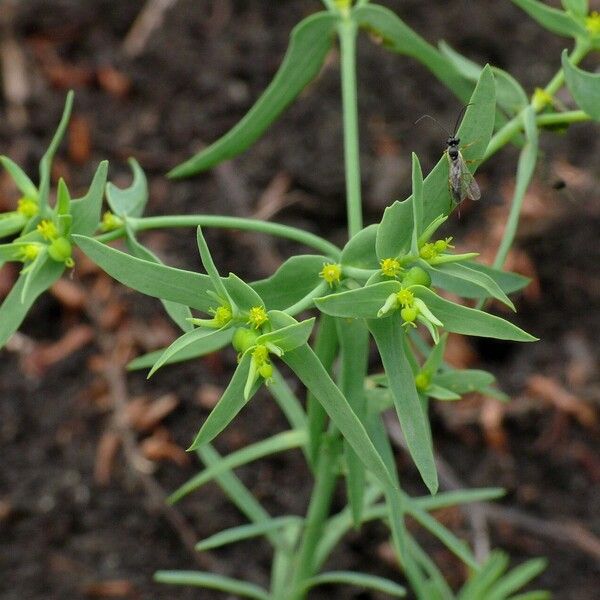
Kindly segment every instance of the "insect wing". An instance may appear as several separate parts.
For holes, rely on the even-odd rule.
[[[460,171],[460,175],[458,175],[458,185],[460,200],[456,200],[460,202],[466,198],[475,201],[479,200],[481,196],[480,189],[474,177],[470,171],[461,153],[459,151],[458,159],[454,162],[458,163],[458,167],[457,171]]]
[[[455,203],[459,203],[465,198],[461,191],[462,183],[462,171],[461,162],[464,164],[464,161],[461,161],[460,155],[456,160],[452,160],[448,154],[449,169],[448,182],[452,197]]]

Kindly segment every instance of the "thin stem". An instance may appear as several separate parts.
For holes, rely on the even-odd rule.
[[[523,117],[525,108],[520,113],[502,127],[492,138],[489,143],[483,159],[484,161],[488,159],[505,145],[510,142],[517,133],[523,129]],[[569,58],[572,63],[576,65],[583,59],[590,49],[587,43],[578,40]],[[561,88],[564,83],[564,73],[561,68],[554,76],[544,89],[544,91],[553,96]],[[568,113],[557,113],[564,115],[570,114]],[[578,121],[563,121],[566,123]],[[541,115],[538,119],[545,116]]]
[[[305,522],[305,527],[300,546],[297,565],[291,587],[291,600],[303,600],[306,594],[304,582],[313,575],[313,571],[316,563],[316,549],[321,538],[325,522],[329,513],[337,476],[336,464],[340,445],[339,435],[325,434],[319,457],[316,474],[316,478]]]
[[[543,114],[536,117],[536,122],[538,126],[559,125],[584,122],[592,119],[587,113],[582,110],[575,110],[573,111],[569,111],[557,113]]]
[[[346,194],[349,238],[351,238],[362,230],[363,224],[362,213],[359,144],[356,67],[356,47],[357,25],[349,16],[341,20],[338,29],[340,43],[344,139]]]
[[[292,240],[318,250],[327,256],[335,259],[339,258],[341,251],[335,245],[316,235],[297,228],[277,223],[239,217],[232,217],[217,215],[169,215],[165,216],[146,217],[137,219],[129,218],[128,222],[136,232],[162,228],[195,227],[199,226],[208,227],[237,229],[267,234]],[[97,240],[105,243],[120,238],[124,236],[124,229],[120,229],[97,236]]]

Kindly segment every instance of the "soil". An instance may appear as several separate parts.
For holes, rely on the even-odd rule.
[[[64,175],[75,194],[85,189],[99,160],[110,159],[110,180],[126,186],[129,176],[126,158],[135,155],[150,178],[149,214],[204,212],[247,215],[255,211],[268,186],[285,180],[284,202],[274,219],[306,228],[342,244],[345,235],[338,69],[334,55],[317,80],[250,151],[209,173],[181,182],[167,182],[163,173],[235,124],[274,76],[294,24],[320,7],[318,1],[179,0],[136,58],[127,57],[121,44],[145,2],[29,0],[16,6],[11,31],[24,56],[29,87],[24,120],[12,120],[8,99],[0,103],[0,149],[33,173],[58,120],[67,88],[76,89],[76,107],[67,145],[58,153],[54,176]],[[600,140],[585,123],[561,135],[544,135],[544,157],[529,198],[513,264],[534,277],[533,287],[518,298],[517,323],[542,339],[529,345],[470,341],[455,344],[455,361],[491,370],[515,402],[504,409],[503,422],[494,421],[495,410],[479,398],[433,409],[436,446],[466,486],[505,486],[508,495],[500,503],[552,522],[572,522],[600,536],[600,468],[596,420],[600,394],[599,364],[600,311],[599,252],[600,202],[596,183],[600,172]],[[75,327],[90,327],[90,318],[57,290],[40,298],[21,329],[23,348],[14,343],[0,362],[0,597],[7,600],[48,600],[113,597],[149,599],[223,598],[223,594],[153,584],[152,575],[157,569],[193,569],[199,566],[119,453],[104,485],[98,482],[98,447],[111,423],[112,408],[98,366],[105,358],[96,342],[81,343],[57,361],[46,351]],[[359,88],[366,222],[376,222],[385,204],[408,193],[411,150],[417,152],[428,170],[440,156],[445,135],[429,124],[412,125],[424,111],[451,124],[461,105],[427,72],[413,61],[390,54],[364,36],[359,45]],[[549,36],[508,1],[391,0],[385,3],[430,41],[442,39],[477,62],[488,61],[511,72],[530,91],[553,76],[566,40]],[[205,417],[212,386],[224,387],[235,359],[229,354],[162,370],[148,386],[142,373],[128,375],[129,394],[152,400],[173,392],[180,403],[155,429],[184,449]],[[596,600],[600,575],[598,553],[545,538],[507,521],[491,526],[492,543],[510,552],[514,565],[529,557],[546,556],[550,564],[536,584],[563,600]],[[159,303],[110,284],[82,260],[69,283],[102,301],[112,340],[130,337],[139,352],[174,335]],[[240,477],[273,514],[303,514],[311,481],[300,453],[290,452],[239,470]],[[487,246],[509,196],[518,152],[508,148],[483,167],[479,177],[485,201],[467,208],[452,226],[457,239]],[[209,242],[220,267],[251,279],[265,276],[272,264],[296,250],[287,243],[220,231],[209,231]],[[329,565],[401,578],[386,556],[386,532],[379,526],[348,535]],[[179,505],[197,539],[244,521],[215,485],[209,485]],[[226,453],[286,427],[282,418],[268,398],[260,395],[219,439],[218,448]],[[269,550],[263,542],[249,542],[210,553],[215,572],[260,583],[268,582]],[[192,230],[144,237],[169,265],[199,268]],[[197,472],[197,462],[157,461],[154,477],[169,492]],[[465,574],[450,554],[418,532],[452,582],[459,585]],[[343,588],[323,588],[310,598],[384,598]],[[400,474],[411,493],[424,493],[413,467],[399,455]],[[569,399],[566,406],[531,384],[534,377],[553,381]],[[469,536],[469,525],[456,510],[439,515],[461,535]],[[6,179],[0,179],[0,209],[8,210],[14,196]],[[16,273],[5,269],[0,280],[2,290]],[[559,179],[568,183],[565,191],[552,188]]]

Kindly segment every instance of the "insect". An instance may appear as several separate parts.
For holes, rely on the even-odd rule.
[[[417,120],[415,124],[425,117],[430,118],[448,133],[447,146],[445,153],[447,156],[449,164],[448,184],[452,198],[456,204],[460,204],[464,199],[479,200],[481,196],[481,192],[477,183],[469,169],[463,156],[460,150],[460,138],[457,137],[458,126],[468,105],[466,105],[461,111],[456,121],[453,133],[451,133],[433,117],[429,115],[424,115]]]

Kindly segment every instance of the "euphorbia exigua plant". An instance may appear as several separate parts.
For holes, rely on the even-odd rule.
[[[270,588],[202,572],[158,572],[157,581],[219,589],[244,598],[303,600],[316,585],[342,582],[399,596],[409,593],[422,600],[546,599],[545,592],[517,592],[543,569],[543,561],[531,561],[507,573],[508,557],[496,551],[481,565],[466,544],[431,516],[431,509],[501,496],[502,491],[494,488],[440,494],[428,414],[431,401],[454,401],[471,390],[501,397],[491,373],[451,368],[443,361],[447,332],[525,342],[536,339],[508,321],[482,310],[485,300],[493,298],[515,310],[508,295],[526,286],[527,279],[501,269],[516,232],[521,204],[537,163],[539,130],[600,118],[600,79],[576,66],[591,50],[600,48],[600,16],[588,13],[587,0],[563,0],[564,12],[534,0],[512,0],[549,31],[574,39],[574,48],[562,54],[562,68],[545,88],[538,88],[530,98],[512,76],[496,67],[479,66],[443,43],[435,49],[388,9],[364,0],[323,0],[325,10],[303,20],[292,32],[290,48],[274,80],[246,116],[225,136],[169,173],[172,178],[190,177],[248,149],[319,71],[335,40],[339,41],[345,157],[348,240],[343,248],[306,231],[274,223],[216,215],[143,216],[148,194],[143,169],[132,159],[133,184],[125,190],[106,183],[107,163],[101,163],[85,197],[72,201],[65,181],[59,181],[54,207],[50,205],[50,166],[71,114],[72,95],[68,96],[62,120],[41,165],[38,187],[11,159],[0,158],[22,194],[15,210],[0,217],[0,262],[23,262],[22,273],[0,309],[0,341],[3,345],[19,326],[36,297],[73,266],[73,244],[118,281],[149,296],[158,297],[183,334],[170,347],[136,359],[129,367],[157,369],[233,345],[239,362],[227,388],[190,445],[206,467],[170,496],[173,503],[215,479],[250,523],[215,535],[198,543],[199,552],[256,536],[265,536],[274,549]],[[467,107],[457,135],[471,171],[511,141],[521,146],[513,203],[504,238],[492,268],[477,262],[477,252],[455,254],[451,238],[440,232],[455,207],[448,188],[448,161],[444,156],[424,179],[418,156],[412,154],[412,196],[388,205],[379,223],[363,227],[359,155],[355,41],[360,30],[370,32],[386,49],[416,59]],[[307,514],[272,517],[233,473],[234,468],[264,456],[294,448],[302,449],[315,480]],[[234,274],[220,274],[201,230],[208,227],[243,229],[288,238],[316,252],[292,257],[267,279],[247,283]],[[322,571],[331,551],[348,530],[378,518],[387,524],[407,589],[396,582],[358,572]],[[210,444],[236,418],[262,387],[277,401],[291,428],[222,458]],[[198,249],[204,274],[168,267],[136,239],[141,231],[169,227],[197,227]],[[432,533],[468,566],[471,576],[460,590],[454,591],[405,526],[408,515]],[[409,452],[430,495],[411,497],[403,490],[381,413],[394,408]],[[305,402],[295,396],[278,369],[285,363],[307,389]],[[553,96],[566,83],[580,110],[557,111]],[[346,488],[347,507],[332,515],[332,499],[340,481]],[[367,359],[372,340],[378,349],[384,371],[371,373]],[[477,301],[477,309],[446,299],[442,290]],[[125,238],[128,252],[109,247],[109,241]],[[101,216],[101,203],[105,195],[110,209]]]

